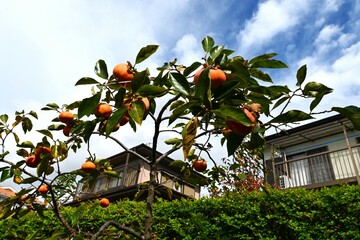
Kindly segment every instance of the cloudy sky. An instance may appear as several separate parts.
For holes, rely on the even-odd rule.
[[[335,90],[317,110],[321,111],[335,106],[358,105],[360,85],[359,75],[360,55],[360,0],[354,0],[242,0],[197,0],[147,1],[143,0],[123,1],[97,1],[81,0],[77,1],[3,0],[0,9],[0,52],[1,90],[0,113],[12,114],[15,110],[38,111],[48,103],[54,102],[60,104],[66,103],[89,96],[89,88],[82,86],[74,87],[75,82],[84,76],[96,77],[93,71],[95,62],[99,59],[105,60],[110,70],[115,64],[127,61],[134,62],[136,55],[140,48],[149,44],[159,44],[160,48],[141,68],[158,66],[177,57],[179,63],[186,65],[194,61],[201,61],[202,54],[201,41],[207,35],[212,36],[218,44],[237,51],[236,54],[248,59],[264,53],[275,52],[280,55],[276,57],[288,64],[289,68],[271,74],[276,84],[286,84],[294,87],[296,70],[306,63],[308,67],[308,81],[319,81]],[[116,133],[117,137],[131,147],[143,142],[151,142],[151,126],[146,124],[140,132],[135,134],[127,127]],[[102,139],[94,139],[93,143],[97,155],[104,157],[114,154],[120,150],[116,145]],[[65,163],[67,168],[78,168],[86,157],[81,152]],[[47,113],[38,112],[40,119],[36,124],[36,128],[45,128],[48,123]],[[225,149],[218,148],[213,154],[219,157],[227,155]],[[34,133],[31,137],[39,142],[42,135]],[[294,107],[302,108],[301,103],[294,101]]]

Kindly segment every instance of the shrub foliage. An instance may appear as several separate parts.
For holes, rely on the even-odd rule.
[[[157,239],[360,239],[360,227],[358,217],[360,213],[360,186],[341,186],[316,190],[293,189],[284,191],[272,189],[260,192],[245,192],[217,198],[203,198],[199,200],[182,200],[170,201],[158,200],[154,206],[154,223],[152,227]],[[101,208],[96,202],[89,204],[83,204],[77,207],[66,207],[64,216],[78,227],[80,234],[75,239],[88,239],[89,234],[96,232],[98,227],[110,219],[115,219],[119,223],[141,232],[143,228],[143,224],[145,217],[145,202],[137,202],[124,200],[112,204],[106,209]],[[56,237],[56,232],[64,232],[63,226],[57,220],[52,211],[45,211],[42,219],[35,211],[17,219],[13,217],[0,221],[0,239],[46,239],[51,236]],[[118,229],[109,227],[98,239],[134,239]],[[53,239],[61,239],[60,235]]]

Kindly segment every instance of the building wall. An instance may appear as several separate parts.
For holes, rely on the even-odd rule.
[[[149,164],[143,163],[140,166],[140,170],[138,180],[138,184],[146,182],[150,180],[150,168]]]
[[[347,144],[345,137],[343,133],[338,134],[319,139],[309,142],[305,142],[280,150],[279,154],[285,154],[287,160],[296,159],[307,156],[306,151],[323,148],[322,150],[328,150],[330,153],[319,156],[288,163],[288,164],[279,165],[280,173],[276,173],[279,175],[283,174],[291,177],[287,180],[293,187],[300,186],[333,180],[338,180],[353,177],[357,174],[356,173]],[[347,133],[351,147],[359,144],[360,131],[349,131]],[[352,155],[354,158],[358,172],[360,169],[360,148],[355,146],[352,150]],[[268,146],[265,153],[265,159],[267,160],[271,158],[271,151],[270,146]],[[309,166],[312,161],[316,166]],[[270,164],[266,165],[269,169]]]

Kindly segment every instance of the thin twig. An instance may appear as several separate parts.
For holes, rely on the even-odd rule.
[[[130,234],[138,239],[144,239],[144,237],[136,232],[132,229],[118,223],[112,220],[109,220],[102,225],[99,230],[96,234],[92,236],[91,240],[96,240],[102,233],[104,231],[111,225]]]

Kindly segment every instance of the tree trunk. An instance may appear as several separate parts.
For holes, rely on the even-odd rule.
[[[145,230],[144,236],[146,240],[148,240],[152,239],[152,231],[151,227],[152,223],[152,209],[154,201],[155,195],[156,176],[157,172],[155,164],[151,164],[150,169],[150,179],[148,188],[148,192],[146,208]]]

